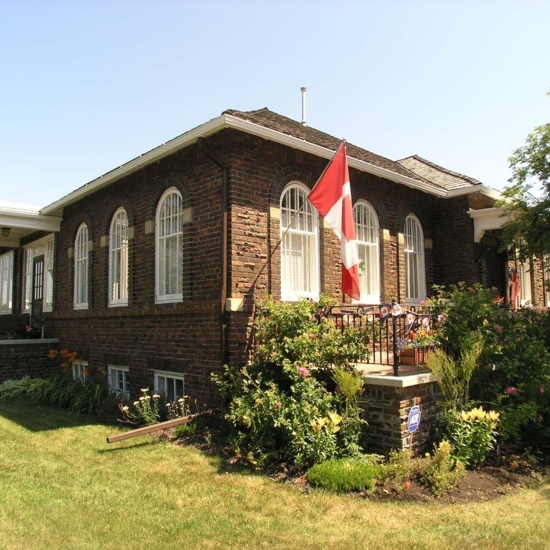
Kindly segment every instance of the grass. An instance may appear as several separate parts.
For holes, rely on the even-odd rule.
[[[105,439],[119,429],[99,424],[92,417],[78,416],[18,399],[0,401],[0,549],[33,549],[198,548],[202,549],[263,548],[300,549],[409,548],[547,548],[550,537],[550,487],[546,485],[488,502],[447,505],[440,504],[376,503],[361,499],[315,491],[305,494],[293,487],[279,484],[260,476],[229,470],[223,461],[206,456],[194,448],[181,447],[146,436],[109,445]]]

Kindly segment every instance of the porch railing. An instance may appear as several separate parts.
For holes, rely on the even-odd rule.
[[[431,330],[436,328],[437,323],[441,321],[439,308],[431,306],[400,306],[394,302],[390,304],[332,306],[328,314],[333,318],[337,326],[343,331],[350,327],[360,328],[366,331],[369,337],[369,363],[379,365],[392,365],[394,377],[399,375],[400,351],[405,345],[411,331],[415,331],[422,326]]]

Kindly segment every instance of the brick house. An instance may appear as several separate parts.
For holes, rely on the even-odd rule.
[[[44,338],[58,338],[62,347],[78,351],[93,376],[102,377],[111,387],[135,395],[146,386],[174,396],[184,392],[206,403],[216,399],[209,374],[225,363],[244,363],[250,351],[250,328],[255,300],[270,293],[277,299],[288,300],[325,293],[344,301],[340,290],[339,243],[305,198],[341,142],[336,138],[265,109],[249,112],[231,110],[120,166],[38,211],[0,206],[0,226],[11,231],[9,236],[0,237],[0,332],[32,323]],[[347,149],[360,258],[366,267],[361,276],[361,303],[376,304],[395,301],[413,306],[425,298],[433,284],[447,285],[461,281],[497,287],[503,296],[508,294],[507,268],[510,257],[498,251],[498,229],[503,222],[494,206],[499,193],[471,178],[445,169],[414,155],[396,162],[349,144]],[[538,265],[524,271],[522,280],[530,279],[529,300],[538,305],[547,303],[543,288],[545,276]]]

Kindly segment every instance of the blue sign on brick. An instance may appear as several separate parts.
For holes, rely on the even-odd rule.
[[[415,432],[418,428],[420,423],[421,417],[421,409],[416,405],[411,408],[409,413],[408,418],[407,424],[408,430],[411,433]]]

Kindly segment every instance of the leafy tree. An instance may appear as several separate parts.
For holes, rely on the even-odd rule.
[[[535,128],[533,132],[527,136],[525,145],[515,150],[509,160],[512,176],[509,181],[510,185],[502,192],[505,198],[500,204],[512,219],[503,226],[503,241],[506,246],[515,242],[519,246],[521,256],[542,255],[550,253],[550,122]]]

